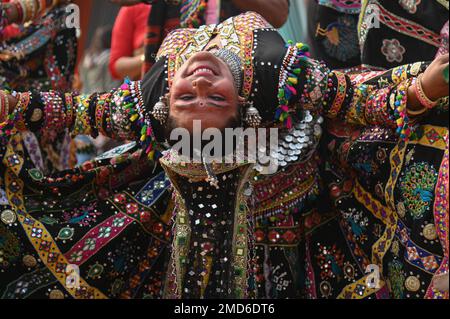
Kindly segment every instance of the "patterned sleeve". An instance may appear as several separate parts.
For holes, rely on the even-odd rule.
[[[132,82],[127,80],[124,84],[108,93],[96,93],[89,95],[81,95],[73,93],[63,93],[55,91],[32,93],[22,93],[18,95],[19,101],[15,111],[10,117],[10,121],[18,131],[27,130],[40,133],[41,138],[49,140],[68,129],[72,137],[79,135],[89,135],[95,138],[100,134],[118,140],[138,140],[146,149],[149,154],[153,145],[153,134],[150,120],[144,111],[144,106],[140,81]]]
[[[294,45],[290,43],[283,61],[283,65],[280,73],[278,98],[279,106],[276,112],[276,119],[284,123],[287,128],[291,128],[296,117],[303,115],[305,122],[311,121],[310,115],[323,116],[329,119],[338,119],[345,123],[367,126],[378,125],[395,129],[400,137],[407,138],[410,133],[410,124],[406,109],[408,88],[414,82],[417,75],[425,70],[427,64],[421,62],[397,67],[390,70],[377,72],[351,71],[332,71],[323,63],[310,58],[307,46],[301,43]]]
[[[336,71],[330,72],[327,81],[327,89],[325,97],[323,111],[326,117],[331,119],[338,118],[346,123],[367,126],[380,125],[399,129],[398,133],[403,136],[402,114],[406,108],[407,100],[407,92],[409,87],[415,79],[416,75],[424,70],[425,64],[421,63],[415,63],[417,64],[405,65],[386,71],[374,72],[364,72],[347,74],[342,72]]]

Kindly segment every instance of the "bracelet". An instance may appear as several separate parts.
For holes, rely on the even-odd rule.
[[[346,77],[344,73],[337,72],[333,72],[336,77],[337,81],[337,89],[335,93],[335,97],[332,105],[327,115],[331,118],[336,118],[342,107],[344,101],[346,97],[347,87],[347,82]],[[330,87],[330,83],[332,87],[333,85],[332,81],[328,83],[329,89]]]
[[[24,16],[23,23],[25,23],[30,20],[31,15],[30,8],[27,2],[27,0],[18,0],[20,1],[24,11]]]
[[[371,124],[379,125],[383,125],[387,123],[393,123],[395,120],[395,118],[389,110],[389,101],[388,99],[390,95],[391,101],[391,105],[395,105],[395,101],[397,94],[392,94],[391,90],[388,86],[384,88],[379,90],[378,89],[377,94],[370,93],[366,103],[365,112],[365,117],[367,122]]]
[[[422,109],[415,111],[408,109],[407,110],[408,115],[412,116],[413,117],[419,116],[422,115],[428,111],[428,109],[426,108],[422,108]]]
[[[105,125],[105,130],[106,136],[109,136],[114,139],[118,139],[114,132],[112,128],[111,111],[111,96],[113,95],[113,91],[111,91],[105,101],[105,106],[103,116],[104,120],[103,125]]]
[[[26,130],[26,126],[24,121],[25,117],[25,113],[30,102],[30,93],[22,93],[17,96],[18,100],[13,112],[7,115],[7,119],[2,123],[0,123],[0,139],[2,143],[6,143],[9,137],[16,133],[16,129],[20,131]],[[2,96],[3,98],[7,97],[4,91],[0,91],[3,93]],[[3,107],[5,104],[3,102]]]
[[[424,107],[423,107],[420,109],[415,111],[408,108],[407,107],[407,111],[408,115],[412,117],[416,117],[421,115],[427,112],[428,109]],[[412,81],[412,86],[415,86],[417,81],[417,78],[413,78]]]
[[[368,124],[365,114],[365,109],[362,102],[367,100],[368,92],[368,86],[363,84],[364,85],[356,85],[353,83],[354,88],[353,92],[353,96],[349,106],[346,111],[344,119],[347,122],[351,124],[362,125],[364,126]]]
[[[24,2],[22,1],[18,1],[15,3],[18,13],[18,22],[19,20],[22,24],[26,22],[27,16],[26,8]],[[19,13],[20,11],[20,15]]]
[[[32,20],[36,17],[37,9],[37,2],[36,4],[35,0],[28,0],[26,3],[28,8],[30,9],[30,16],[28,20]]]
[[[101,95],[97,104],[96,110],[95,114],[96,122],[95,124],[96,128],[101,135],[108,136],[107,129],[108,128],[104,129],[105,117],[107,109],[109,109],[109,99],[110,93]]]
[[[66,117],[65,115],[63,101],[59,95],[54,91],[46,92],[41,94],[41,98],[45,106],[44,105],[45,122],[42,131],[42,136],[44,141],[53,141],[56,137],[56,135],[64,129],[66,124]]]
[[[0,122],[4,122],[6,119],[6,117],[9,112],[9,107],[7,107],[6,101],[8,100],[7,95],[3,90],[0,90]]]
[[[4,108],[3,112],[5,113],[6,116],[9,113],[10,109],[9,100],[7,94],[4,93],[4,101],[5,99]],[[5,116],[2,116],[2,120],[4,117]]]
[[[5,132],[7,136],[11,136],[12,128],[15,127],[22,132],[27,130],[27,126],[25,122],[25,113],[30,103],[31,93],[20,93],[17,98],[18,100],[13,112],[8,117],[7,125],[11,128]],[[1,127],[0,131],[2,131]]]
[[[96,118],[96,109],[99,95],[97,94],[99,93],[93,93],[89,98],[88,120],[88,123],[91,128],[91,137],[96,138],[97,138],[99,134],[96,123],[97,119]]]
[[[75,121],[71,135],[74,139],[77,135],[91,135],[91,128],[88,123],[89,123],[88,115],[89,111],[89,98],[85,96],[75,96],[77,111],[76,109]]]
[[[74,110],[73,97],[72,93],[66,93],[65,96],[66,117],[66,124],[65,124],[70,132],[74,123],[74,114],[75,114]]]
[[[18,97],[18,101],[15,110],[14,114],[14,118],[13,120],[15,123],[16,128],[20,131],[25,131],[27,130],[27,126],[25,122],[25,113],[30,103],[31,95],[30,93],[21,93]]]
[[[437,105],[438,101],[433,101],[427,97],[423,89],[422,83],[423,73],[418,76],[416,83],[415,81],[414,90],[417,98],[421,104],[423,106],[428,109],[432,109],[433,108]]]

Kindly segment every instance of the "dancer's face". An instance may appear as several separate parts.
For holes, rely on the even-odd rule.
[[[174,78],[170,93],[170,120],[173,126],[184,128],[192,132],[193,124],[193,120],[201,120],[202,129],[213,128],[223,129],[229,127],[230,123],[234,123],[239,122],[239,115],[240,99],[234,84],[233,77],[229,68],[224,62],[209,52],[201,52],[194,55],[179,69]]]

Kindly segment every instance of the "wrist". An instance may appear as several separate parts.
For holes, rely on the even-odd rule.
[[[437,102],[441,96],[440,96],[439,92],[435,87],[431,87],[427,85],[430,81],[423,81],[423,74],[420,74],[414,84],[414,88],[416,96],[418,100],[422,106],[428,109],[434,108],[437,104]]]

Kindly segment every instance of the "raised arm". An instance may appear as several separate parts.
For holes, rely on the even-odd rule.
[[[438,58],[430,64],[420,62],[408,65],[404,65],[390,70],[377,72],[350,72],[330,71],[326,65],[318,61],[309,58],[308,47],[301,43],[294,45],[290,42],[283,60],[283,67],[280,73],[280,83],[278,96],[279,104],[275,117],[289,128],[292,127],[292,115],[305,110],[309,110],[316,114],[320,114],[330,119],[338,119],[345,123],[367,126],[377,125],[397,129],[397,133],[403,138],[408,138],[410,131],[410,123],[418,120],[428,111],[447,99],[449,94],[449,87],[444,78],[444,71],[448,64],[449,54]]]
[[[449,95],[448,86],[444,80],[443,71],[448,62],[448,55],[436,60],[427,67],[427,63],[417,63],[398,67],[391,70],[380,72],[372,72],[347,75],[341,72],[333,71],[328,75],[327,91],[323,109],[325,116],[331,119],[338,118],[348,123],[363,125],[380,125],[395,128],[401,137],[407,137],[409,133],[409,124],[437,105],[437,101]]]
[[[121,87],[108,93],[87,95],[80,95],[72,93],[62,93],[54,91],[38,93],[29,93],[31,92],[7,94],[0,90],[0,114],[6,115],[5,109],[9,109],[9,114],[6,119],[0,126],[1,137],[7,138],[16,130],[20,131],[27,130],[41,133],[42,138],[49,138],[68,129],[72,136],[81,135],[89,135],[96,138],[99,134],[118,140],[139,140],[149,154],[153,149],[153,134],[150,120],[144,112],[144,105],[141,94],[141,81],[135,82],[126,81]]]
[[[60,4],[65,4],[70,2],[67,0],[14,0],[7,3],[0,3],[0,30],[4,27],[10,24],[17,23],[22,24],[26,22],[31,21],[38,17],[46,11]]]

